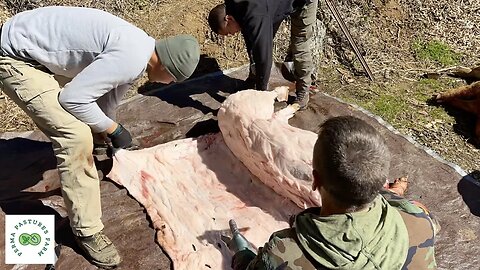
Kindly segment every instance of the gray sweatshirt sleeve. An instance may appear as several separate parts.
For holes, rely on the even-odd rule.
[[[131,84],[124,84],[109,92],[104,95],[97,100],[97,103],[100,108],[111,120],[116,121],[116,109],[117,107],[120,103],[123,97],[129,89],[131,86]]]
[[[71,82],[66,85],[59,95],[59,101],[62,106],[73,115],[80,120],[90,126],[95,133],[103,132],[113,125],[114,121],[107,116],[98,105],[96,101],[110,91],[116,89],[132,82],[136,79],[143,73],[154,50],[154,39],[150,37],[143,32],[133,27],[119,27],[116,31],[112,32],[103,52],[98,55],[91,64],[90,64],[74,77]]]

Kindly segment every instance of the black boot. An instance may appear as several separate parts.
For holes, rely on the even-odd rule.
[[[293,103],[299,105],[299,110],[303,110],[307,108],[309,100],[309,91],[305,89],[301,89],[303,90],[297,90],[296,93],[296,97]]]

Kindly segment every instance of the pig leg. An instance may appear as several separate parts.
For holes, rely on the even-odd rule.
[[[445,92],[436,95],[435,100],[439,103],[444,103],[449,104],[455,107],[474,113],[477,111],[472,111],[472,106],[462,103],[457,103],[453,104],[456,100],[471,101],[475,101],[475,103],[479,103],[480,91],[480,81],[467,86],[464,86],[449,90]],[[464,108],[465,104],[468,108]]]

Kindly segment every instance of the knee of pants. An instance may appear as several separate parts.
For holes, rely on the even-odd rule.
[[[292,28],[291,37],[291,43],[295,44],[299,44],[301,45],[310,41],[313,37],[314,30],[313,26],[305,26],[304,28],[294,31]]]
[[[76,121],[79,123],[74,123],[69,126],[67,130],[62,130],[61,134],[56,139],[58,145],[58,149],[54,149],[66,154],[70,156],[83,156],[88,157],[92,154],[93,148],[93,139],[91,131],[89,127],[80,121]]]

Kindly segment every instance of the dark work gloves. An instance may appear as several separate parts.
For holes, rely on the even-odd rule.
[[[109,139],[110,138],[113,148],[126,148],[131,146],[132,144],[132,138],[129,132],[120,124],[118,124],[118,125],[114,132],[110,134],[108,134]]]

